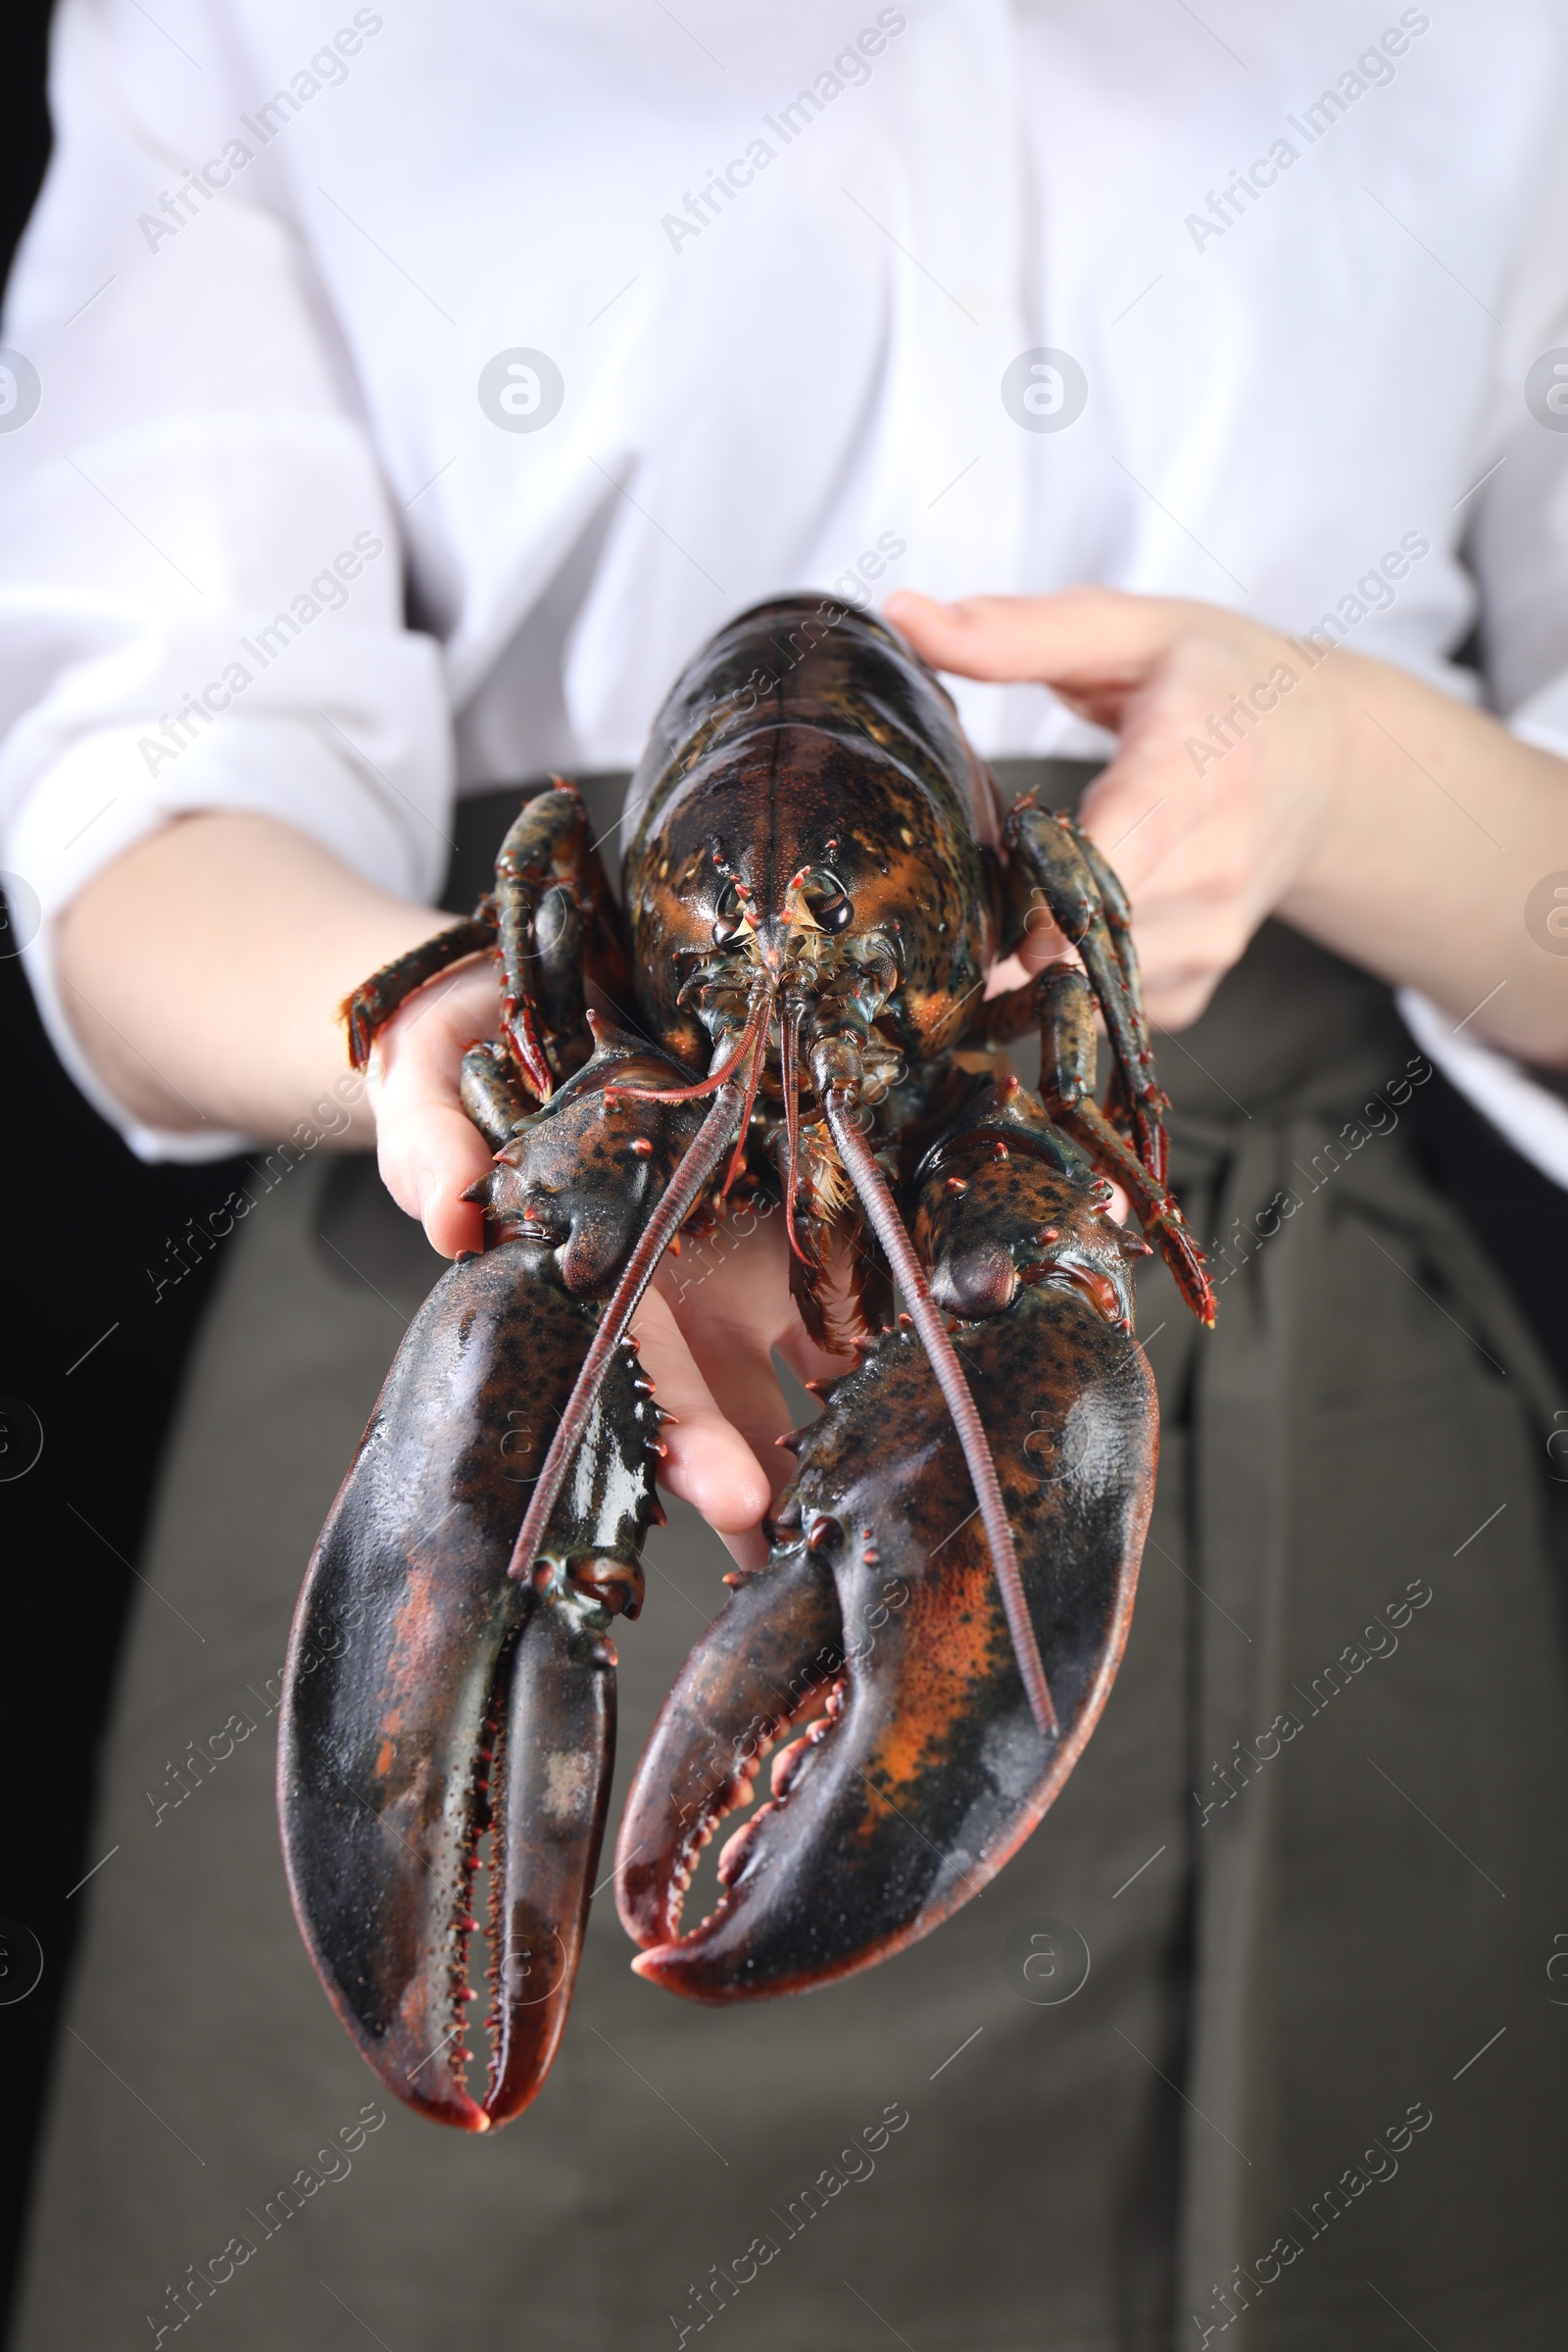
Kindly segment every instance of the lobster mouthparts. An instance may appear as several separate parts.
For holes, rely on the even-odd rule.
[[[770,1564],[744,1580],[685,1666],[643,1759],[622,1825],[617,1884],[621,1921],[644,1949],[633,1965],[642,1976],[700,2001],[722,2002],[797,1990],[868,1966],[932,1930],[984,1886],[1036,1826],[1074,1765],[1102,1708],[1125,1642],[1152,1490],[1157,1428],[1152,1375],[1123,1319],[1098,1309],[1087,1265],[1021,1287],[1002,1313],[958,1327],[954,1340],[991,1443],[1059,1728],[1043,1734],[1031,1712],[959,1446],[924,1350],[905,1332],[882,1338],[800,1442],[802,1468],[780,1506]],[[760,1759],[789,1728],[811,1726],[772,1758],[772,1794],[720,1854],[721,1900],[690,1934],[679,1935],[682,1903],[698,1852],[726,1814],[749,1800]],[[1086,1224],[1080,1199],[1041,1167],[1014,1167],[1015,1187]]]

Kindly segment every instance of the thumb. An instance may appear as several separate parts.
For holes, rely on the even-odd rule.
[[[1041,682],[1111,725],[1121,703],[1192,623],[1199,609],[1185,602],[1096,588],[1078,588],[1048,596],[977,596],[946,604],[911,591],[899,591],[885,604],[885,617],[908,637],[919,654],[937,669],[992,682]]]

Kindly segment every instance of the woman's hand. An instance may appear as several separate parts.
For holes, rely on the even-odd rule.
[[[976,597],[949,606],[906,592],[888,600],[887,614],[935,667],[979,679],[1042,683],[1077,711],[1119,735],[1116,756],[1086,796],[1080,814],[1129,891],[1151,1018],[1173,1029],[1197,1018],[1262,920],[1272,913],[1391,983],[1413,985],[1506,1049],[1550,1066],[1568,1065],[1568,959],[1541,951],[1522,919],[1532,887],[1568,859],[1568,762],[1517,740],[1494,719],[1389,665],[1344,650],[1308,649],[1234,612],[1198,604],[1085,588],[1046,597]],[[1036,967],[1061,949],[1054,933],[1030,940],[1024,963]]]
[[[461,1197],[492,1164],[492,1151],[462,1106],[458,1088],[463,1056],[474,1043],[500,1034],[500,996],[493,958],[486,956],[463,965],[416,991],[377,1033],[366,1072],[368,1097],[374,1115],[378,1166],[385,1185],[400,1208],[422,1223],[431,1246],[446,1257],[482,1249],[483,1209]]]
[[[973,598],[948,608],[909,593],[891,600],[887,613],[936,667],[982,679],[1040,681],[1081,715],[1120,736],[1116,757],[1084,798],[1081,820],[1114,866],[1136,908],[1137,938],[1150,1016],[1166,1027],[1195,1020],[1257,928],[1313,861],[1332,823],[1332,793],[1348,762],[1341,699],[1278,634],[1226,611],[1179,602],[1085,590],[1047,598]],[[1023,954],[1025,968],[1036,968],[1062,948],[1058,937],[1037,928]]]

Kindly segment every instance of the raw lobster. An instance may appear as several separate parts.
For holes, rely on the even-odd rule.
[[[655,1729],[624,1812],[616,1894],[643,1977],[707,2002],[799,1990],[870,1964],[924,1934],[980,1889],[1039,1822],[1094,1730],[1125,1643],[1158,1451],[1153,1381],[1134,1335],[1130,1260],[1151,1247],[1109,1214],[1118,1184],[1202,1321],[1214,1312],[1201,1257],[1167,1188],[1165,1136],[1123,892],[1072,820],[1023,801],[1006,817],[938,681],[888,627],[847,608],[794,596],[743,613],[695,660],[662,710],[632,787],[618,909],[568,784],[527,800],[500,851],[494,894],[462,922],[366,982],[344,1008],[356,1063],[408,994],[466,956],[494,953],[501,972],[501,1036],[466,1056],[462,1097],[496,1156],[480,1185],[486,1247],[444,1273],[409,1331],[311,1563],[294,1625],[278,1769],[286,1859],[299,1926],[340,2018],[387,2087],[431,2118],[477,2131],[512,2120],[537,2093],[564,2027],[605,1824],[614,1729],[613,1618],[637,1616],[662,1421],[629,1331],[664,1250],[759,1194],[784,1204],[795,1297],[808,1331],[854,1364],[794,1440],[800,1466],[766,1527],[771,1548],[697,1643]],[[699,1850],[772,1751],[771,1793],[723,1851],[717,1908],[682,1935],[681,1902]],[[475,1876],[489,1835],[489,2079],[470,2090],[464,2038]],[[986,976],[1043,906],[1073,950],[1025,986],[986,1000]],[[962,1068],[954,1052],[1014,1038],[1035,1022],[1042,1032],[1042,1095]],[[1115,1061],[1103,1108],[1096,1100],[1097,1003]]]

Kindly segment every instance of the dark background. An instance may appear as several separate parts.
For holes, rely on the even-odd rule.
[[[8,928],[0,932],[0,1099],[8,1112],[0,1168],[0,1399],[22,1399],[43,1424],[43,1454],[24,1477],[6,1481],[0,1453],[0,1618],[6,1798],[0,1823],[0,2333],[5,2326],[31,2155],[79,1912],[72,1893],[101,1856],[87,1849],[96,1753],[166,1428],[195,1326],[218,1260],[208,1260],[156,1299],[152,1271],[168,1273],[171,1244],[229,1187],[227,1167],[143,1167],[73,1089],[44,1038]],[[1568,1389],[1568,1198],[1505,1149],[1440,1078],[1418,1095],[1430,1156],[1506,1275]],[[0,27],[0,272],[6,270],[45,168],[49,133],[43,91],[48,0],[9,0]],[[31,1975],[31,1947],[18,1926],[42,1946],[43,1977],[24,2000],[6,2000],[8,1988]]]
[[[41,1029],[8,925],[0,935],[0,1102],[6,1106],[0,1183],[0,1396],[24,1400],[43,1423],[43,1454],[25,1476],[6,1482],[0,1454],[0,1638],[5,1799],[0,1822],[0,2332],[9,2305],[28,2167],[80,1904],[67,1896],[99,1856],[85,1851],[96,1753],[164,1431],[211,1270],[210,1263],[155,1298],[147,1268],[167,1269],[169,1244],[229,1189],[224,1169],[145,1168],[84,1102],[62,1071]],[[0,269],[7,269],[47,162],[48,128],[43,93],[48,0],[9,0],[0,15]],[[32,1975],[32,1951],[17,1925],[42,1945],[43,1973],[34,1992],[8,2003],[7,1989]]]

